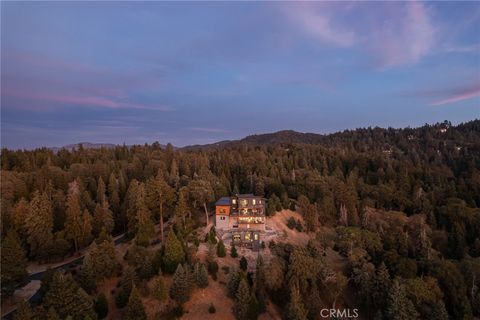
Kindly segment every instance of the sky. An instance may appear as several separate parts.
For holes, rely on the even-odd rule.
[[[289,129],[305,132],[327,133],[370,126],[393,127],[414,127],[446,120],[457,123],[480,118],[480,2],[474,2],[120,2],[1,2],[1,146],[13,149],[63,145],[80,142],[142,144],[157,141],[180,146],[241,138],[247,135]]]

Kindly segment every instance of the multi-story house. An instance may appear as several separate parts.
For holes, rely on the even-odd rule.
[[[260,243],[260,238],[261,234],[265,229],[266,216],[265,215],[266,202],[264,198],[259,196],[255,196],[252,194],[238,194],[232,197],[222,197],[216,202],[215,221],[217,230],[223,230],[231,232],[232,236],[232,241],[237,244],[257,248]]]

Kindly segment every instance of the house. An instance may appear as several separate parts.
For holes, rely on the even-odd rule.
[[[233,242],[239,245],[243,245],[254,248],[258,248],[260,244],[261,234],[265,229],[266,215],[265,217],[266,200],[262,197],[251,194],[238,194],[231,197],[221,197],[215,204],[215,224],[217,230],[223,230],[231,233]]]

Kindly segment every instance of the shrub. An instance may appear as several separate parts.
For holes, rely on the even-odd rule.
[[[296,228],[297,224],[296,220],[292,217],[290,217],[287,221],[287,226],[289,229],[293,229]]]
[[[104,293],[100,293],[95,303],[95,311],[97,314],[99,319],[101,319],[105,318],[108,314],[108,302]]]
[[[210,314],[212,314],[216,313],[216,309],[214,305],[212,304],[214,303],[211,303],[208,310]]]
[[[226,252],[224,244],[222,240],[220,239],[217,245],[216,252],[217,250],[217,256],[220,257],[224,257],[226,256]]]
[[[246,271],[248,267],[248,262],[245,257],[241,256],[243,257],[240,259],[239,265],[240,263],[240,268],[244,271]]]
[[[238,255],[235,245],[232,243],[230,255],[233,259],[234,258],[238,257]]]

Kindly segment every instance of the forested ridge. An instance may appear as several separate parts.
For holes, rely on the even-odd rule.
[[[208,287],[208,274],[216,280],[215,260],[225,255],[213,233],[207,240],[198,236],[198,228],[207,223],[215,199],[237,193],[250,193],[266,196],[268,216],[284,209],[297,210],[304,219],[297,228],[312,238],[306,247],[284,243],[265,243],[274,256],[266,262],[259,258],[253,274],[245,269],[230,270],[229,293],[234,302],[233,314],[239,319],[255,319],[271,303],[282,309],[286,319],[317,319],[319,307],[347,300],[347,287],[354,293],[350,298],[365,318],[386,319],[472,319],[480,316],[480,119],[454,126],[446,122],[414,128],[395,129],[369,128],[345,131],[328,135],[306,134],[290,131],[250,136],[242,140],[176,149],[171,145],[163,146],[159,144],[84,149],[81,145],[74,149],[1,150],[2,263],[2,300],[27,281],[27,263],[57,261],[88,248],[88,254],[76,272],[52,273],[42,281],[43,301],[35,311],[21,305],[26,320],[48,314],[63,319],[68,316],[78,319],[102,317],[103,293],[97,291],[97,282],[115,275],[120,278],[115,300],[125,319],[140,319],[146,317],[140,296],[154,294],[162,304],[169,297],[176,302],[175,314],[181,314],[180,307],[188,300],[192,287]],[[123,233],[134,243],[125,258],[129,267],[122,267],[116,256],[111,236]],[[347,270],[338,273],[328,265],[324,257],[325,248],[332,248],[348,260]],[[199,244],[205,240],[210,249],[204,265],[194,257]],[[154,278],[154,292],[145,293],[145,282]],[[163,281],[164,274],[174,274],[170,290]],[[162,247],[154,252],[148,248],[159,241]],[[160,235],[156,237],[155,224],[160,224]]]

